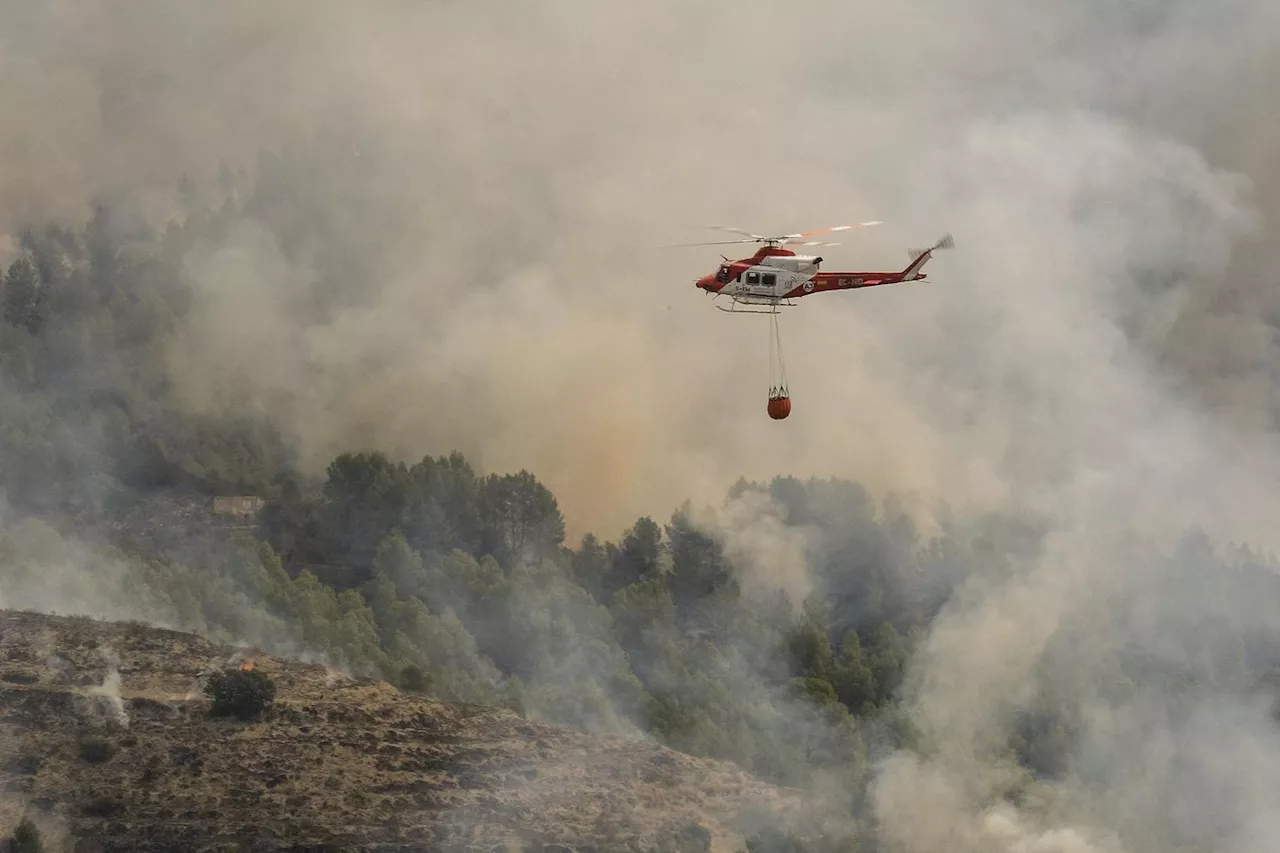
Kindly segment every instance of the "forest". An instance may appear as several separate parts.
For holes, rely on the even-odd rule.
[[[788,477],[733,485],[725,502],[766,501],[804,544],[808,592],[798,599],[742,573],[696,506],[673,507],[668,517],[639,517],[616,541],[591,535],[569,543],[555,495],[530,472],[481,472],[451,447],[417,460],[394,459],[375,448],[352,448],[334,457],[321,477],[305,476],[288,442],[264,414],[233,408],[195,411],[178,400],[159,344],[173,334],[193,302],[183,258],[246,220],[276,235],[281,245],[320,254],[316,266],[336,284],[303,309],[322,315],[342,278],[361,274],[341,262],[340,223],[297,222],[284,201],[304,183],[308,169],[278,155],[263,155],[253,178],[222,168],[217,199],[202,203],[185,183],[186,212],[159,228],[102,203],[86,223],[34,223],[20,234],[0,290],[0,464],[2,605],[144,620],[325,661],[339,668],[454,701],[504,704],[530,715],[599,732],[642,732],[689,753],[730,759],[764,778],[795,787],[839,777],[855,811],[875,761],[892,750],[932,748],[910,715],[910,662],[940,614],[975,587],[1033,570],[1047,532],[1040,520],[1022,514],[942,517],[939,529],[924,536],[910,516],[851,480]],[[1155,600],[1137,584],[1094,617],[1114,626],[1141,624],[1190,644],[1153,654],[1149,643],[1108,644],[1096,626],[1064,625],[1046,651],[1040,688],[1015,714],[1007,749],[1030,780],[1052,780],[1068,769],[1086,698],[1123,704],[1153,684],[1252,695],[1275,684],[1276,638],[1269,632],[1246,633],[1219,616],[1280,601],[1273,561],[1243,548],[1222,549],[1190,530],[1177,550],[1134,552],[1172,592]],[[207,502],[230,494],[261,496],[266,507],[247,528],[226,529],[198,521],[142,533],[129,521],[168,501]],[[1072,682],[1070,662],[1083,646],[1100,646],[1109,678]]]

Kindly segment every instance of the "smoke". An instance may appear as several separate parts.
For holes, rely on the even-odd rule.
[[[888,8],[821,2],[798,7],[755,2],[605,6],[572,0],[547,4],[178,5],[137,3],[103,12],[69,1],[39,5],[2,2],[0,232],[38,216],[83,214],[94,199],[121,200],[151,218],[176,212],[183,173],[209,198],[224,160],[239,194],[259,175],[260,220],[236,222],[184,258],[196,303],[165,349],[178,398],[194,411],[266,410],[317,472],[337,450],[373,445],[409,457],[457,448],[489,470],[530,469],[557,494],[574,533],[613,530],[684,500],[715,501],[738,475],[762,480],[780,471],[849,476],[872,489],[973,509],[1025,507],[1048,521],[1045,553],[1014,577],[979,577],[939,619],[913,668],[908,701],[935,752],[893,756],[876,785],[877,822],[896,849],[1149,850],[1136,827],[1174,817],[1176,805],[1141,801],[1153,784],[1121,770],[1150,767],[1164,737],[1201,757],[1179,792],[1210,810],[1201,826],[1236,815],[1230,850],[1256,850],[1268,836],[1265,756],[1275,755],[1269,726],[1256,707],[1203,692],[1183,720],[1153,725],[1158,702],[1084,703],[1081,745],[1103,768],[1046,793],[1045,807],[1009,804],[1021,772],[1003,752],[1010,715],[1048,681],[1102,679],[1109,645],[1084,646],[1075,665],[1056,664],[1055,643],[1119,596],[1195,613],[1175,592],[1196,577],[1134,568],[1130,540],[1169,540],[1192,522],[1219,539],[1275,548],[1275,356],[1274,217],[1280,213],[1273,89],[1280,7],[1264,2],[953,4],[924,0]],[[780,425],[765,418],[766,321],[722,316],[691,285],[718,260],[714,249],[657,251],[656,244],[696,239],[704,221],[781,231],[870,218],[888,223],[823,252],[829,269],[899,267],[904,251],[951,230],[959,246],[930,263],[930,282],[804,300],[782,322],[794,413]],[[804,590],[799,543],[785,541],[768,561],[769,511],[729,506],[722,521],[738,561]],[[1193,631],[1187,619],[1155,637],[1110,622],[1112,644],[1157,648]],[[1219,755],[1249,761],[1226,797],[1200,797],[1223,778]],[[1241,626],[1269,629],[1256,612]]]
[[[1263,399],[1240,391],[1273,385],[1268,366],[1238,362],[1227,371],[1219,353],[1195,364],[1187,336],[1229,334],[1233,351],[1270,343],[1258,333],[1269,277],[1233,257],[1234,247],[1267,231],[1274,204],[1263,182],[1214,166],[1186,123],[1178,135],[1138,116],[1174,93],[1155,89],[1144,111],[1118,110],[1120,96],[1099,109],[1083,99],[1069,109],[1036,108],[971,122],[949,151],[916,173],[968,224],[967,252],[954,260],[970,304],[914,308],[913,330],[938,334],[915,354],[914,398],[941,423],[947,412],[973,413],[978,405],[1000,418],[975,417],[974,448],[999,448],[998,471],[1010,494],[1051,522],[1045,553],[1016,576],[975,580],[938,619],[911,672],[907,699],[928,748],[887,759],[873,789],[877,824],[889,850],[1142,851],[1189,845],[1194,849],[1255,850],[1272,846],[1273,788],[1266,775],[1278,743],[1267,703],[1242,694],[1229,677],[1246,637],[1274,637],[1274,618],[1239,594],[1237,577],[1208,574],[1221,564],[1205,556],[1184,567],[1141,564],[1134,541],[1168,542],[1182,529],[1197,524],[1220,539],[1276,547],[1272,527],[1275,434]],[[1013,754],[1017,715],[1046,703],[1073,717],[1063,768],[1051,784],[1035,786]],[[1166,679],[1159,668],[1132,675],[1132,693],[1110,692],[1120,655],[1144,655],[1197,675],[1189,684]],[[1160,617],[1157,630],[1112,614],[1119,601]],[[1182,46],[1186,22],[1176,12],[1156,33]],[[1233,308],[1207,307],[1228,280],[1241,297]],[[1231,627],[1206,637],[1213,616]],[[1233,590],[1225,607],[1214,588]]]
[[[5,510],[1,516],[3,535],[0,539],[4,549],[5,587],[0,593],[0,608],[58,613],[74,613],[104,620],[125,620],[148,608],[146,604],[131,599],[126,592],[127,565],[123,562],[111,559],[78,542],[63,537],[50,525],[35,519],[12,520]],[[174,614],[155,607],[149,615],[163,625],[174,619]]]
[[[91,707],[91,713],[103,716],[119,725],[127,728],[129,724],[129,715],[120,692],[122,681],[119,669],[120,665],[119,656],[109,647],[101,647],[98,654],[102,658],[104,669],[103,678],[101,684],[91,685],[85,693],[95,701]]]
[[[795,606],[804,602],[814,587],[811,569],[812,552],[821,542],[821,531],[814,526],[798,524],[788,519],[785,510],[767,492],[747,490],[729,500],[719,509],[710,508],[692,515],[691,520],[699,529],[719,542],[725,557],[734,566],[735,576],[750,599],[765,601],[781,590]]]
[[[3,586],[0,590],[0,609],[76,615],[109,622],[140,622],[159,628],[192,632],[227,644],[269,648],[273,654],[303,662],[347,668],[352,662],[334,660],[330,650],[318,647],[299,624],[273,612],[267,604],[261,567],[242,554],[237,565],[234,549],[220,553],[233,568],[197,564],[197,569],[174,562],[162,563],[133,560],[82,531],[67,535],[44,520],[32,517],[16,519],[0,508],[0,559],[3,563]],[[119,656],[109,650],[102,650],[104,667],[100,682],[87,691],[125,725],[128,718],[120,694]],[[47,665],[69,682],[75,674],[75,667],[50,644]]]
[[[1171,133],[1195,139],[1194,108],[1221,110],[1192,70],[1216,68],[1213,83],[1232,87],[1237,103],[1258,85],[1241,71],[1252,66],[1269,14],[1260,4],[1235,3],[1233,34],[1254,34],[1223,63],[1196,34],[1211,23],[1184,3],[1159,11],[1001,9],[957,16],[942,3],[867,11],[817,3],[806,14],[804,50],[770,50],[759,62],[738,62],[735,49],[776,32],[776,10],[766,3],[704,4],[694,11],[653,3],[606,12],[580,1],[513,10],[496,4],[274,6],[266,10],[233,2],[214,11],[139,3],[129,13],[82,10],[71,2],[14,10],[6,47],[12,127],[0,208],[16,222],[56,212],[75,213],[96,198],[118,200],[151,215],[176,212],[175,188],[182,174],[213,199],[221,162],[248,176],[265,163],[266,230],[260,223],[236,222],[216,244],[196,247],[186,258],[197,306],[167,349],[180,397],[194,410],[265,408],[286,428],[314,472],[337,451],[373,445],[410,458],[455,447],[492,471],[529,467],[558,494],[574,534],[620,530],[636,517],[690,498],[712,500],[739,475],[767,477],[780,470],[855,477],[873,488],[993,505],[1009,497],[1003,432],[1054,415],[1058,388],[974,411],[1002,370],[1018,363],[1044,322],[1063,321],[1062,349],[1045,358],[1076,359],[1080,349],[1109,346],[1110,323],[1066,322],[1062,311],[1127,311],[1145,325],[1182,374],[1218,396],[1247,379],[1203,376],[1187,348],[1227,322],[1220,314],[1187,317],[1220,279],[1223,245],[1211,247],[1219,273],[1148,300],[1115,264],[1151,262],[1170,270],[1197,250],[1156,256],[1168,232],[1221,224],[1148,207],[1164,169],[1219,178]],[[933,262],[936,283],[804,301],[783,323],[795,404],[792,418],[778,426],[762,416],[768,340],[763,318],[729,318],[714,312],[691,281],[716,261],[715,250],[656,250],[667,242],[697,239],[699,222],[724,221],[771,231],[876,217],[889,222],[825,252],[828,268],[905,264],[905,249],[952,229],[961,249]],[[1063,176],[1087,172],[1103,208],[1070,213],[1058,207],[1079,187]],[[1215,133],[1211,141],[1238,168],[1262,165]],[[1138,228],[1155,233],[1129,258],[1121,244]],[[1164,78],[1184,82],[1202,96],[1189,103]],[[1264,342],[1255,325],[1233,348]],[[1003,171],[1007,155],[1025,168]]]

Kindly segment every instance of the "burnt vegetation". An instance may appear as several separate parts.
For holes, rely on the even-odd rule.
[[[193,412],[175,400],[159,343],[180,328],[194,298],[181,261],[191,249],[217,242],[234,223],[251,220],[301,256],[342,257],[341,233],[295,232],[284,198],[312,171],[264,156],[256,179],[158,230],[102,206],[83,224],[50,223],[25,231],[0,285],[0,391],[5,396],[0,469],[11,518],[0,534],[7,588],[35,588],[45,559],[87,534],[110,542],[120,574],[102,586],[89,569],[69,581],[69,593],[135,612],[144,589],[147,614],[218,637],[302,645],[350,670],[442,699],[523,709],[555,721],[603,731],[630,720],[676,750],[734,761],[771,782],[798,786],[823,770],[860,780],[878,751],[912,743],[913,734],[898,705],[906,662],[926,629],[957,588],[977,574],[1012,575],[1035,563],[1042,533],[1032,520],[997,517],[950,520],[927,538],[890,502],[879,504],[855,481],[787,478],[735,485],[726,499],[762,493],[782,508],[785,524],[809,532],[812,593],[802,602],[745,585],[719,538],[693,524],[693,507],[679,507],[667,519],[640,518],[614,542],[591,535],[569,544],[555,496],[531,472],[480,473],[458,452],[405,461],[362,448],[338,455],[315,482],[301,474],[287,442],[268,421],[248,411]],[[1223,689],[1246,693],[1265,688],[1278,652],[1273,637],[1251,637],[1226,646],[1205,633],[1214,666],[1202,669],[1114,650],[1116,695],[1147,678],[1217,680]],[[1181,553],[1143,556],[1183,571],[1184,589],[1205,589],[1219,602],[1280,601],[1270,563],[1242,548],[1223,558],[1203,539],[1190,534]],[[1047,688],[1022,714],[1012,749],[1031,773],[1049,778],[1061,772],[1072,743],[1078,699]],[[214,713],[254,720],[270,709],[276,693],[265,674],[235,669],[216,674],[207,685]],[[143,529],[130,520],[163,518],[163,506],[208,506],[215,496],[260,496],[265,506],[237,529],[208,537],[197,512]],[[1112,602],[1118,623],[1145,605],[1136,598]],[[798,849],[788,840],[762,836],[752,850]],[[84,745],[86,762],[111,761],[112,747]],[[706,849],[706,838],[692,830],[678,849]],[[1068,657],[1075,638],[1063,634],[1050,653]],[[1211,588],[1198,568],[1229,567]],[[20,685],[28,675],[6,671],[3,680]],[[112,814],[106,798],[92,809]]]
[[[100,764],[110,760],[116,753],[116,747],[108,741],[100,737],[88,737],[82,739],[79,744],[79,754],[84,761],[93,764]]]
[[[19,822],[8,840],[0,848],[6,853],[42,853],[44,847],[39,830],[31,820],[24,818]]]
[[[272,708],[276,697],[276,685],[270,677],[258,670],[247,670],[240,668],[227,668],[211,675],[203,691],[210,700],[210,712],[215,716],[230,716],[245,721],[257,719]]]

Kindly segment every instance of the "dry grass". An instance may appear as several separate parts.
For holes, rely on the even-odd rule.
[[[254,650],[237,651],[177,632],[25,613],[0,612],[0,782],[6,792],[0,812],[0,831],[8,832],[25,811],[93,842],[95,851],[276,850],[539,850],[548,845],[602,851],[668,849],[677,832],[694,823],[711,832],[713,851],[744,849],[735,827],[743,815],[780,825],[800,814],[796,795],[765,785],[727,764],[686,756],[645,741],[595,737],[525,720],[511,711],[455,705],[401,693],[385,683],[334,678],[324,667],[275,659]],[[276,708],[266,720],[250,723],[211,718],[199,689],[200,674],[250,656],[277,684]],[[106,676],[118,665],[119,698],[113,697]]]

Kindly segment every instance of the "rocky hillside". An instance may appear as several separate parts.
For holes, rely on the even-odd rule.
[[[799,795],[768,786],[727,764],[686,756],[641,739],[596,737],[530,721],[513,711],[446,704],[374,681],[349,679],[322,666],[274,658],[256,650],[221,647],[192,635],[135,625],[3,611],[0,618],[0,826],[6,839],[24,817],[39,827],[45,850],[118,851],[579,850],[745,850],[748,837],[782,828],[802,837],[813,819]],[[249,662],[276,684],[276,704],[261,720],[213,716],[201,685],[211,672]]]

